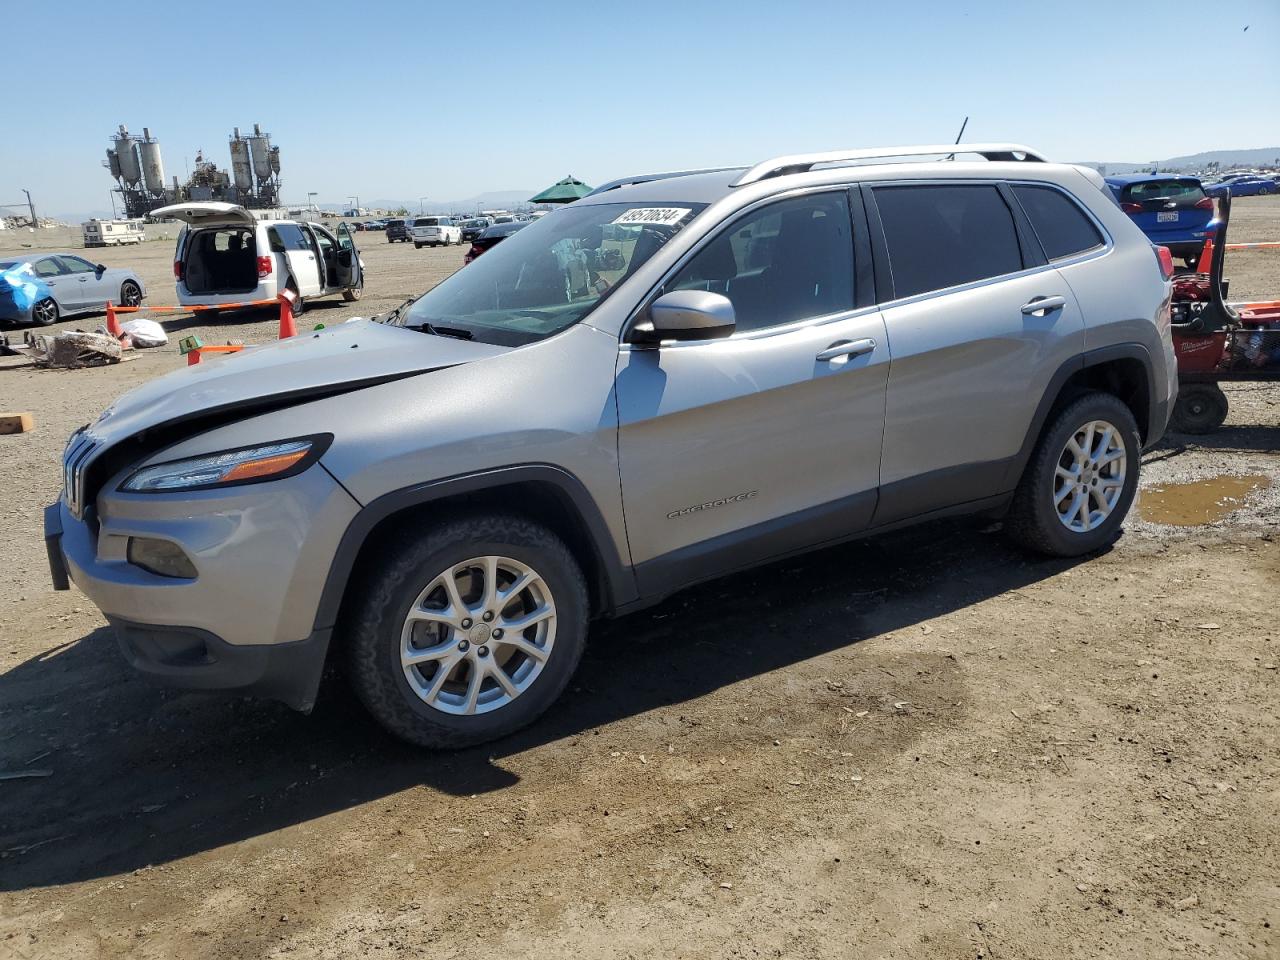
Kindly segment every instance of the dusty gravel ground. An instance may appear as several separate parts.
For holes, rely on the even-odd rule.
[[[1269,479],[1223,520],[1174,528],[1134,516],[1113,549],[1077,562],[1046,562],[1020,553],[982,521],[939,523],[820,553],[689,591],[650,611],[596,627],[581,674],[562,703],[530,731],[482,750],[444,755],[415,753],[377,731],[335,680],[310,718],[274,704],[164,691],[143,684],[124,667],[100,616],[80,594],[49,591],[38,511],[57,496],[57,458],[65,436],[124,390],[182,362],[171,346],[114,368],[69,372],[0,369],[0,408],[33,410],[36,433],[0,439],[0,519],[0,771],[50,770],[46,778],[0,780],[0,958],[570,957],[1271,958],[1280,956],[1280,678],[1276,604],[1280,589],[1280,386],[1233,386],[1229,423],[1210,438],[1172,437],[1145,457],[1145,488],[1245,474]],[[461,252],[394,245],[365,234],[369,291],[361,304],[316,303],[303,325],[390,308],[456,269]],[[1238,297],[1280,295],[1280,257],[1232,254],[1227,267]],[[169,245],[98,252],[104,262],[134,264],[160,303],[169,296]],[[1280,239],[1280,200],[1238,202],[1233,239]],[[194,329],[208,342],[270,338],[275,318],[249,315]]]

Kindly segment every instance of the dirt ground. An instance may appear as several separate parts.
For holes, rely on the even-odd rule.
[[[116,367],[66,373],[0,368],[0,408],[33,410],[35,433],[0,437],[0,520],[0,773],[48,771],[49,776],[0,780],[0,958],[566,957],[1029,958],[1280,958],[1280,639],[1275,614],[1280,577],[1280,386],[1234,386],[1227,426],[1208,438],[1171,437],[1146,456],[1138,511],[1113,549],[1076,562],[1047,562],[1016,551],[985,521],[940,522],[732,577],[676,596],[654,609],[595,627],[582,671],[564,700],[531,730],[487,748],[445,755],[416,752],[381,735],[336,680],[308,718],[275,704],[153,689],[127,671],[99,614],[80,594],[49,591],[39,510],[58,495],[58,457],[66,435],[127,389],[181,363],[172,345]],[[363,234],[369,286],[361,304],[314,303],[302,326],[381,311],[436,282],[460,264],[460,250],[418,250]],[[171,297],[169,243],[97,252],[103,262],[136,266],[156,303]],[[1233,297],[1280,296],[1280,255],[1230,254]],[[1280,198],[1237,202],[1232,240],[1280,240]],[[212,342],[273,337],[275,318],[248,314],[211,326],[168,323]]]

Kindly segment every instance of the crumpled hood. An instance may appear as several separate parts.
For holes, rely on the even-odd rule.
[[[248,417],[256,407],[269,408],[384,382],[503,354],[513,348],[429,335],[416,331],[362,320],[221,356],[206,357],[198,364],[167,374],[124,395],[89,429],[92,435],[109,444],[160,425],[242,408]]]

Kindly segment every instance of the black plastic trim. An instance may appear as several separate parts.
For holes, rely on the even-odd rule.
[[[68,570],[61,548],[61,540],[63,533],[60,502],[56,502],[44,508],[44,537],[53,588],[56,591],[70,590],[70,582]]]
[[[362,508],[347,528],[334,555],[317,610],[315,622],[316,630],[333,627],[337,620],[343,596],[357,557],[372,530],[383,520],[399,511],[446,498],[501,487],[524,484],[549,483],[566,497],[586,527],[600,575],[601,593],[606,613],[637,598],[634,578],[619,555],[600,509],[582,481],[568,471],[550,464],[533,463],[518,465],[440,479],[397,490],[377,498]]]
[[[855,310],[876,305],[876,291],[874,261],[869,223],[861,189],[855,186],[848,189],[848,203],[852,220],[854,249]]]
[[[699,582],[848,539],[866,530],[876,509],[877,491],[869,490],[689,545],[636,565],[635,574],[642,596],[662,596]]]
[[[276,699],[302,712],[310,712],[315,702],[332,630],[317,630],[304,640],[277,644],[232,645],[206,630],[185,626],[144,624],[108,615],[122,653],[131,667],[150,680],[163,685],[187,689],[218,690]]]
[[[1011,489],[1007,480],[1013,458],[951,466],[883,485],[880,489],[880,499],[872,522],[875,527],[884,526],[1006,493]]]

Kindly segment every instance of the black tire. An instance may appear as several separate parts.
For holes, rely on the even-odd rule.
[[[1269,187],[1261,187],[1258,192],[1258,195],[1263,195],[1261,196],[1269,195],[1271,191]]]
[[[1169,427],[1174,432],[1197,435],[1212,433],[1221,427],[1228,413],[1229,406],[1227,397],[1216,383],[1194,383],[1180,386],[1178,396],[1171,414]]]
[[[363,290],[362,286],[360,287],[347,288],[343,290],[343,297],[344,301],[349,302],[359,301],[362,296]]]
[[[142,296],[140,287],[134,281],[125,281],[122,285],[120,292],[120,304],[124,306],[137,306],[141,304]]]
[[[393,734],[415,745],[453,750],[501,738],[533,722],[561,695],[577,667],[586,643],[589,608],[586,584],[578,564],[565,544],[546,528],[518,517],[488,514],[457,518],[419,535],[410,534],[384,554],[381,562],[355,584],[357,600],[345,622],[347,673],[356,694],[376,720]],[[489,556],[505,557],[535,569],[548,589],[556,610],[555,643],[542,668],[526,689],[498,709],[468,716],[448,713],[428,705],[410,686],[400,660],[401,635],[406,616],[418,596],[440,573],[467,559]]]
[[[424,245],[423,244],[416,242],[414,242],[415,249],[420,249]]]
[[[303,315],[306,309],[306,301],[300,294],[292,280],[287,284],[286,289],[292,292],[294,296],[292,307],[292,313],[295,319]]]
[[[48,326],[58,322],[60,315],[58,304],[51,296],[35,303],[32,307],[32,323],[39,326]]]
[[[1132,410],[1114,395],[1092,391],[1079,397],[1066,405],[1043,430],[1017,488],[1005,522],[1005,530],[1015,542],[1033,551],[1055,557],[1075,557],[1094,551],[1109,543],[1117,536],[1135,496],[1139,477],[1141,446],[1140,436]],[[1058,466],[1068,454],[1068,443],[1080,429],[1093,421],[1104,421],[1114,426],[1123,444],[1125,456],[1125,472],[1119,494],[1109,514],[1092,529],[1081,531],[1070,530],[1060,516],[1055,501],[1055,479]],[[1092,501],[1086,500],[1092,510]]]

